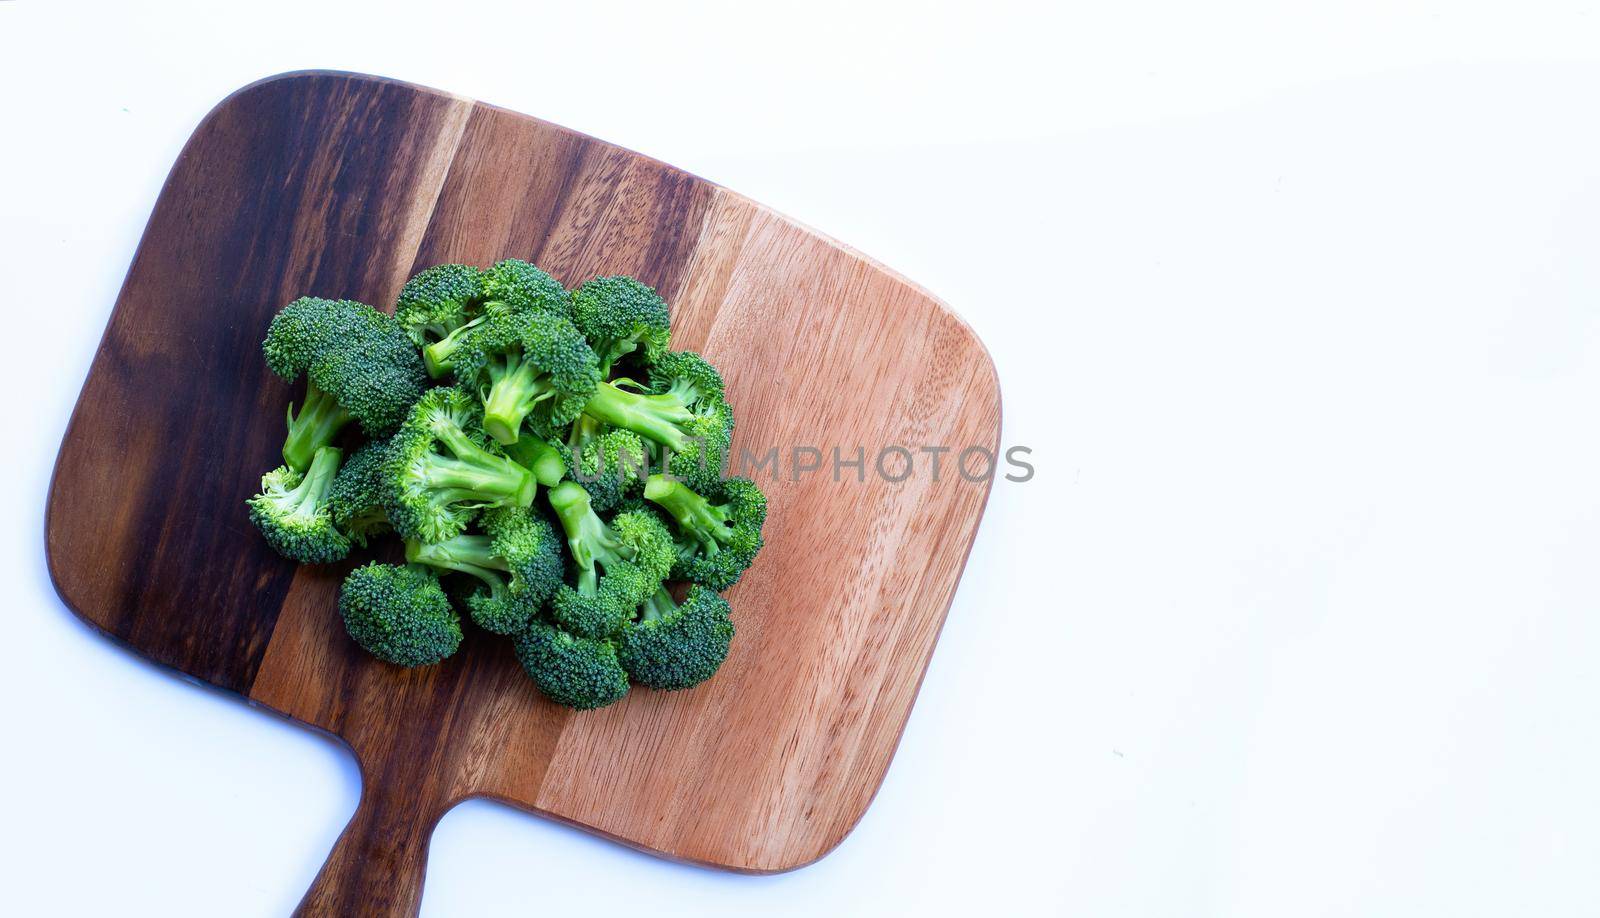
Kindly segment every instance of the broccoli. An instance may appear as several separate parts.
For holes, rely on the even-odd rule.
[[[382,477],[385,510],[393,527],[403,538],[426,542],[441,542],[462,532],[478,510],[491,507],[528,507],[537,495],[537,481],[529,470],[490,449],[478,432],[481,415],[477,400],[455,388],[436,388],[423,395],[390,443]]]
[[[479,275],[479,301],[470,304],[462,323],[438,340],[423,346],[423,358],[429,374],[437,378],[454,370],[459,348],[485,320],[494,316],[527,312],[549,312],[566,318],[570,315],[569,294],[553,277],[529,263],[515,259],[505,259]]]
[[[642,684],[661,690],[687,689],[710,678],[726,659],[735,630],[728,603],[714,591],[702,585],[692,585],[683,604],[678,604],[664,587],[658,589],[644,604],[640,621],[625,625],[618,647],[619,661],[627,673]]]
[[[700,354],[690,351],[672,351],[661,355],[649,369],[650,392],[669,397],[686,406],[693,406],[706,400],[721,399],[725,396],[725,384],[718,370]]]
[[[629,688],[628,676],[618,661],[615,645],[610,641],[578,637],[536,619],[514,639],[515,652],[519,662],[541,692],[557,703],[581,710],[597,709],[614,703],[625,696]]]
[[[307,376],[307,395],[298,414],[291,403],[287,419],[288,433],[282,454],[289,467],[304,471],[317,449],[330,443],[351,420],[356,420],[368,436],[379,437],[391,434],[423,389],[426,374],[407,334],[393,318],[357,302],[307,298],[292,301],[273,319],[262,348],[271,371],[292,382],[303,373]]]
[[[533,311],[492,316],[466,338],[454,358],[458,384],[479,394],[484,404],[484,430],[502,445],[518,442],[524,420],[532,416],[537,429],[547,430],[568,424],[580,414],[599,380],[595,353],[569,320],[548,312]]]
[[[719,479],[733,429],[733,413],[723,396],[723,381],[713,366],[693,352],[669,352],[658,359],[650,374],[651,387],[648,393],[637,393],[610,382],[600,382],[583,411],[601,423],[636,433],[670,452],[666,467],[674,476],[701,487]]]
[[[598,512],[607,512],[616,508],[625,498],[638,496],[649,467],[649,454],[642,439],[631,431],[612,429],[584,439],[578,453],[572,457],[572,478],[589,492],[594,509]]]
[[[273,317],[262,345],[264,358],[270,371],[292,382],[303,373],[325,352],[330,336],[326,330],[330,328],[343,329],[348,323],[348,312],[361,307],[358,303],[303,296],[288,304]]]
[[[560,584],[564,569],[555,531],[547,520],[526,508],[493,510],[483,518],[487,535],[463,534],[438,543],[407,542],[406,561],[471,575],[481,581],[484,586],[465,600],[472,620],[486,631],[498,634],[513,634],[521,630]]]
[[[620,276],[594,278],[579,287],[572,293],[571,308],[574,321],[599,355],[602,377],[606,376],[615,362],[628,355],[638,352],[645,364],[655,362],[670,344],[669,311],[666,303],[652,288],[632,278]]]
[[[371,563],[352,571],[340,588],[339,607],[348,634],[363,648],[380,659],[405,667],[422,666],[439,662],[456,652],[463,638],[459,617],[440,585],[437,574],[423,566]]]
[[[767,512],[766,497],[751,479],[739,477],[722,480],[701,494],[661,475],[651,475],[645,484],[644,497],[667,512],[675,520],[677,556],[669,576],[706,585],[719,592],[736,584],[763,544],[761,532]]]
[[[565,477],[567,470],[567,455],[562,448],[535,436],[522,436],[513,444],[505,444],[503,448],[507,456],[532,471],[539,484],[552,488]]]
[[[548,498],[564,530],[576,572],[576,586],[563,585],[555,592],[550,615],[564,628],[582,637],[602,638],[614,635],[668,574],[675,554],[670,534],[656,515],[643,511],[619,513],[608,524],[594,513],[588,493],[576,482],[565,481],[550,490]]]
[[[594,277],[569,294],[555,278],[525,260],[505,259],[486,269],[451,263],[421,270],[401,288],[393,317],[353,301],[305,297],[289,303],[273,319],[261,347],[270,371],[292,382],[306,377],[305,397],[288,410],[283,466],[262,477],[262,491],[247,501],[250,519],[277,552],[305,563],[332,563],[391,529],[404,543],[404,564],[371,563],[351,571],[340,589],[339,610],[351,639],[378,658],[403,666],[430,666],[456,653],[463,640],[462,612],[487,632],[511,636],[518,661],[545,697],[577,709],[601,708],[625,697],[631,680],[662,690],[686,689],[711,677],[728,656],[735,625],[720,591],[737,583],[762,545],[767,499],[748,478],[721,478],[735,423],[721,374],[698,353],[672,351],[669,306],[651,287],[626,276]],[[357,425],[366,441],[347,457],[339,447]],[[540,485],[548,489],[548,506],[535,505]]]
[[[514,259],[505,259],[496,264],[484,274],[485,313],[543,311],[570,317],[570,295],[560,282],[543,270],[525,261]]]
[[[350,542],[335,525],[327,505],[329,492],[339,467],[342,451],[337,448],[324,446],[317,451],[304,475],[287,466],[277,468],[262,478],[262,492],[247,500],[251,521],[275,550],[286,558],[308,564],[328,563],[344,558],[349,552]]]
[[[387,440],[374,440],[357,449],[340,468],[331,485],[327,503],[334,524],[355,544],[366,547],[369,537],[380,535],[390,529],[383,503],[382,477],[388,444]]]
[[[397,321],[418,347],[423,349],[425,367],[431,376],[438,377],[444,372],[429,356],[429,346],[448,338],[468,323],[474,316],[483,297],[484,279],[480,269],[469,265],[447,264],[427,268],[413,277],[401,289],[394,314]]]

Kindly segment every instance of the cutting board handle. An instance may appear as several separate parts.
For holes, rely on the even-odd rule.
[[[406,793],[383,789],[374,781],[364,781],[359,805],[294,914],[306,918],[359,915],[386,918],[413,918],[419,914],[430,835],[443,810]]]

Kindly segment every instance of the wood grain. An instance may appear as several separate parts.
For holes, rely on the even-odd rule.
[[[431,826],[463,798],[489,796],[668,857],[747,872],[778,872],[811,862],[836,846],[860,818],[886,772],[976,532],[989,484],[964,480],[949,464],[964,446],[998,450],[999,392],[992,363],[971,330],[933,297],[867,258],[734,193],[637,154],[525,116],[406,84],[351,74],[301,73],[264,80],[223,101],[196,130],[169,178],[140,245],[64,441],[50,495],[46,542],[56,588],[73,611],[138,652],[343,738],[362,762],[362,803],[302,905],[302,914],[415,914]],[[734,453],[816,447],[827,459],[816,473],[756,472],[771,501],[766,551],[729,597],[738,632],[729,661],[712,681],[687,693],[636,691],[611,708],[579,715],[544,701],[517,668],[504,641],[473,634],[457,657],[429,669],[402,671],[367,658],[344,635],[334,607],[338,583],[352,564],[298,568],[274,556],[249,527],[241,506],[281,446],[283,404],[298,394],[265,372],[257,345],[275,309],[302,292],[387,305],[413,269],[447,260],[486,264],[508,255],[534,260],[571,285],[596,274],[631,273],[657,286],[673,305],[675,346],[701,350],[724,370],[739,420]],[[953,446],[939,481],[922,471],[896,483],[871,469],[880,447]],[[848,460],[865,448],[868,468],[829,473],[833,448]]]

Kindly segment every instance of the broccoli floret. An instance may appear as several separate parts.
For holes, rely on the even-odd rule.
[[[559,282],[542,270],[526,262],[507,258],[480,275],[479,300],[469,305],[465,321],[439,340],[425,346],[423,352],[424,362],[430,374],[439,377],[453,371],[460,347],[478,326],[492,316],[535,311],[545,311],[570,318],[569,295]]]
[[[731,441],[733,418],[731,407],[720,401],[711,407],[707,414],[697,415],[686,425],[688,441],[681,451],[669,451],[664,460],[670,474],[697,487],[705,487],[722,477]]]
[[[369,538],[387,532],[390,528],[383,504],[383,467],[387,457],[388,440],[369,441],[358,449],[341,466],[331,485],[327,503],[333,522],[353,543],[366,548]]]
[[[340,590],[339,608],[348,633],[359,645],[378,658],[405,667],[429,665],[451,656],[458,648],[463,638],[458,614],[451,605],[434,572],[424,567],[383,564],[376,561],[352,571]]]
[[[640,683],[662,690],[677,690],[692,687],[711,677],[727,657],[734,631],[729,604],[714,591],[701,585],[692,585],[682,605],[676,603],[665,588],[659,588],[644,604],[640,620],[625,627],[618,646],[618,657],[625,671]]]
[[[580,414],[599,380],[595,354],[571,321],[549,312],[533,311],[491,316],[467,337],[456,353],[455,368],[459,385],[478,393],[484,405],[484,429],[503,445],[518,442],[525,418],[532,418],[537,428],[549,430],[569,423]]]
[[[586,439],[573,460],[572,478],[589,492],[594,509],[598,512],[607,512],[619,506],[625,498],[637,496],[642,490],[644,478],[648,473],[650,458],[643,440],[631,431],[612,429]]]
[[[574,322],[588,339],[599,357],[602,374],[606,375],[617,360],[637,352],[644,363],[653,363],[670,344],[669,311],[666,302],[651,288],[629,276],[596,277],[573,291],[571,305]]]
[[[628,676],[618,661],[615,645],[610,641],[578,637],[536,619],[516,637],[514,646],[517,658],[538,689],[554,702],[581,710],[597,709],[619,701],[629,690]]]
[[[343,327],[349,319],[343,314],[359,304],[313,297],[302,297],[288,304],[273,317],[262,345],[264,358],[271,372],[292,383],[312,365],[324,351],[329,337],[323,329],[330,327]]]
[[[395,310],[395,318],[417,346],[424,349],[424,362],[429,374],[438,377],[444,372],[427,360],[427,348],[456,332],[476,315],[483,296],[483,272],[472,265],[446,264],[427,268],[409,280],[400,291]]]
[[[562,584],[565,562],[562,541],[550,519],[530,508],[505,508],[485,512],[480,525],[491,538],[494,554],[506,560],[510,577],[510,590],[515,594],[526,597],[536,606],[543,605]]]
[[[565,532],[576,575],[576,586],[563,585],[555,592],[550,614],[560,626],[582,637],[603,638],[615,634],[667,575],[676,556],[670,534],[654,513],[636,511],[617,514],[609,524],[595,514],[588,493],[576,482],[566,481],[549,491],[549,501]]]
[[[498,634],[513,634],[521,630],[561,583],[563,568],[558,539],[549,521],[525,508],[507,508],[486,513],[483,523],[488,535],[465,534],[434,544],[407,542],[406,561],[475,576],[483,586],[466,600],[470,617],[484,630]]]
[[[716,483],[702,494],[677,481],[653,474],[645,483],[644,496],[665,510],[675,520],[677,556],[671,572],[672,577],[706,585],[717,591],[727,590],[737,582],[763,544],[761,532],[767,513],[767,500],[762,491],[748,478],[730,478]]]
[[[383,474],[384,508],[392,525],[403,538],[426,542],[441,542],[462,532],[478,510],[493,507],[528,507],[537,493],[537,481],[529,470],[489,449],[481,434],[481,414],[477,400],[457,389],[437,388],[420,398],[390,444]]]
[[[651,393],[670,397],[687,406],[692,406],[711,399],[721,399],[725,397],[724,381],[719,371],[700,354],[690,351],[671,351],[661,355],[649,369],[648,376]]]
[[[651,373],[651,392],[642,394],[609,382],[600,382],[583,411],[604,424],[634,432],[670,453],[665,466],[674,476],[700,487],[719,480],[733,429],[733,412],[723,397],[722,377],[706,360],[691,352],[673,352],[661,356]]]
[[[475,266],[456,264],[442,264],[425,269],[410,279],[402,288],[398,296],[394,317],[419,348],[446,336],[469,320],[483,297],[483,272]]]
[[[616,635],[638,606],[641,595],[647,595],[661,582],[630,563],[618,561],[611,564],[590,593],[564,585],[557,590],[550,605],[550,617],[564,629],[582,637],[601,638]]]
[[[484,276],[485,312],[492,314],[497,311],[511,312],[544,311],[570,317],[570,295],[560,282],[543,270],[525,261],[517,259],[505,259],[495,264]]]
[[[562,448],[535,436],[521,436],[515,444],[504,444],[504,450],[510,458],[532,471],[539,484],[549,487],[556,485],[566,476],[569,455]]]
[[[328,445],[351,420],[356,420],[370,438],[391,435],[422,391],[426,377],[416,350],[406,333],[393,318],[357,302],[302,298],[286,306],[274,319],[262,347],[270,370],[292,382],[303,373],[307,376],[307,396],[299,412],[289,406],[283,459],[292,468],[303,471],[318,448]]]
[[[286,558],[308,564],[327,563],[345,558],[351,545],[334,523],[327,505],[329,492],[338,470],[343,451],[333,447],[323,447],[317,451],[304,474],[287,467],[279,467],[262,478],[262,492],[247,500],[251,521],[275,550]]]

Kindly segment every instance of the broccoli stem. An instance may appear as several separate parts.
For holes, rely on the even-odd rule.
[[[490,455],[489,459],[496,460],[493,465],[436,455],[422,457],[422,478],[429,488],[438,490],[447,502],[515,499],[518,506],[530,506],[536,493],[537,482],[529,471],[508,460]]]
[[[597,351],[604,351],[598,355],[600,360],[599,366],[602,378],[608,376],[612,367],[620,360],[638,350],[639,342],[633,338],[622,338],[610,342],[603,348],[596,348]]]
[[[531,362],[522,360],[519,353],[504,354],[500,362],[488,368],[492,386],[485,398],[484,430],[501,444],[512,444],[518,441],[523,421],[539,402],[551,397],[554,391],[549,379]]]
[[[436,431],[437,439],[451,451],[451,457],[431,453],[420,460],[422,477],[429,487],[439,489],[451,501],[496,500],[515,499],[517,506],[530,506],[536,496],[538,481],[529,470],[509,459],[491,453],[479,446],[457,427],[447,423]]]
[[[567,444],[574,457],[578,454],[587,440],[601,435],[604,431],[603,425],[594,417],[586,413],[581,415],[573,422]]]
[[[658,587],[654,593],[646,599],[642,607],[642,621],[661,620],[677,610],[678,605],[664,585]]]
[[[305,471],[319,449],[329,445],[343,428],[352,420],[352,415],[332,397],[308,381],[306,398],[297,416],[292,402],[286,415],[288,432],[283,449],[283,458],[289,467],[297,471]]]
[[[307,518],[314,517],[326,500],[343,455],[342,450],[329,446],[323,446],[316,451],[301,482],[290,494],[283,507],[290,515]]]
[[[450,331],[437,341],[432,342],[422,349],[424,365],[431,378],[439,378],[452,372],[454,354],[470,332],[484,320],[480,316]]]
[[[539,484],[549,487],[555,486],[566,474],[566,465],[558,449],[539,437],[523,437],[515,444],[508,444],[507,454],[515,461],[532,471]]]
[[[684,452],[689,440],[680,425],[692,419],[693,415],[678,398],[670,394],[658,395],[642,395],[624,390],[608,382],[601,382],[584,409],[586,413],[604,423],[632,431],[677,453]]]
[[[679,377],[672,380],[667,391],[662,397],[671,399],[685,405],[698,398],[703,394],[692,381],[685,377]]]
[[[406,561],[472,575],[485,583],[494,595],[499,596],[506,587],[506,579],[498,572],[509,571],[509,566],[504,559],[496,556],[492,549],[493,539],[483,535],[459,535],[446,541],[432,544],[409,540],[406,545]]]
[[[617,552],[617,542],[610,527],[593,512],[588,492],[574,481],[564,481],[549,492],[549,501],[563,527],[578,571],[578,593],[586,597],[595,597],[598,591],[597,565],[602,567],[623,560]]]
[[[694,537],[708,554],[715,554],[721,545],[731,538],[732,532],[727,523],[727,514],[723,507],[711,504],[707,499],[679,481],[669,479],[661,475],[652,475],[647,479],[644,493],[646,498],[666,510],[677,523],[682,531]]]

